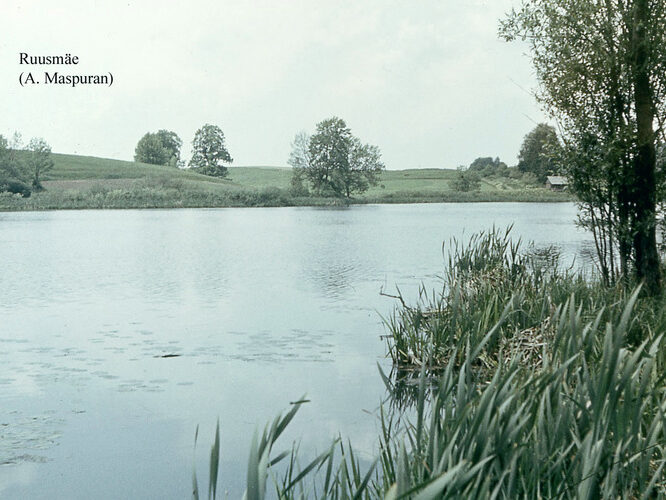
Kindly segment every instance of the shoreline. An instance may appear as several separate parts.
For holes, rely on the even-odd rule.
[[[344,199],[315,197],[301,198],[292,198],[285,194],[240,191],[230,198],[214,200],[199,200],[197,196],[179,198],[171,197],[167,198],[151,193],[142,193],[146,196],[137,196],[133,191],[124,191],[101,195],[81,196],[80,192],[67,195],[56,193],[55,200],[47,193],[38,193],[28,198],[22,198],[10,195],[0,196],[0,212],[43,211],[72,210],[174,209],[193,208],[270,208],[293,207],[316,208],[335,207],[340,208],[364,205],[380,205],[454,203],[564,203],[577,201],[573,196],[566,194],[524,193],[509,192],[505,193],[454,193],[450,196],[390,196],[379,198],[360,198],[348,200]]]
[[[510,176],[482,176],[478,190],[462,191],[453,188],[457,171],[446,169],[415,169],[383,171],[377,185],[349,199],[322,196],[293,190],[291,168],[258,166],[243,166],[229,167],[229,175],[225,178],[209,177],[190,170],[125,161],[53,153],[54,167],[42,180],[44,190],[34,192],[27,198],[9,193],[0,193],[0,211],[28,211],[82,209],[146,209],[264,207],[335,207],[368,204],[459,203],[502,202],[575,202],[575,197],[569,192],[556,191]]]

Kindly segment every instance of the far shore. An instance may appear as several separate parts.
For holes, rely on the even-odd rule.
[[[330,198],[307,193],[295,193],[291,186],[291,169],[282,167],[230,167],[228,176],[222,179],[198,174],[191,170],[132,162],[72,155],[53,154],[55,165],[43,181],[44,190],[25,198],[18,194],[0,193],[0,211],[29,211],[75,209],[221,208],[238,207],[307,207],[344,206],[368,204],[503,202],[570,202],[576,199],[567,191],[555,191],[518,177],[483,177],[477,190],[461,191],[454,189],[457,171],[449,169],[425,169],[391,170],[382,172],[379,183],[361,194],[350,198]]]

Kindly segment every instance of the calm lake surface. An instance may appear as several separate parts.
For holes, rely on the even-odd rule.
[[[393,294],[397,285],[408,300],[415,299],[420,282],[437,289],[443,268],[442,243],[496,225],[514,224],[513,237],[559,246],[567,262],[590,246],[590,237],[574,226],[576,212],[574,204],[482,203],[474,204],[378,205],[336,209],[299,208],[82,211],[0,213],[0,498],[190,498],[195,427],[200,426],[196,461],[200,479],[207,481],[207,460],[218,416],[221,430],[221,491],[236,499],[242,494],[248,451],[253,432],[306,393],[311,402],[301,408],[277,452],[290,447],[293,440],[302,439],[304,451],[324,450],[338,434],[350,439],[365,458],[371,457],[376,443],[378,406],[387,395],[377,371],[377,361],[388,371],[381,318],[391,313],[396,301],[379,295],[381,289]]]

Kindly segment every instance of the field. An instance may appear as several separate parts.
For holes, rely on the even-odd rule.
[[[291,169],[286,167],[256,166],[230,167],[228,178],[222,179],[201,175],[188,170],[133,162],[74,155],[54,154],[55,167],[44,176],[45,191],[33,194],[29,199],[9,194],[0,194],[0,210],[24,210],[90,208],[147,208],[202,207],[326,205],[346,204],[346,200],[341,200],[314,196],[296,197],[290,193]],[[462,192],[452,189],[451,182],[457,174],[455,170],[439,169],[385,170],[378,185],[372,187],[365,193],[352,199],[350,203],[390,203],[496,201],[567,201],[572,198],[564,193],[558,193],[514,179],[506,178],[482,178],[480,191]]]

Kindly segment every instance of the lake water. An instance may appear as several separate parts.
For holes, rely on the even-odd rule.
[[[312,401],[302,407],[277,452],[289,448],[293,440],[302,438],[304,450],[323,451],[338,434],[350,439],[363,457],[371,457],[376,444],[378,406],[387,395],[377,371],[377,362],[389,371],[380,315],[389,315],[396,302],[379,294],[381,288],[392,294],[398,286],[407,299],[415,299],[420,282],[433,289],[443,268],[442,243],[496,225],[514,224],[513,235],[543,245],[558,244],[567,261],[590,245],[589,236],[575,227],[574,204],[476,204],[378,205],[336,209],[297,208],[83,211],[0,213],[0,498],[190,498],[195,427],[200,426],[196,460],[201,479],[207,479],[207,461],[218,416],[221,430],[220,490],[237,499],[242,492],[247,455],[253,432],[304,394]]]

